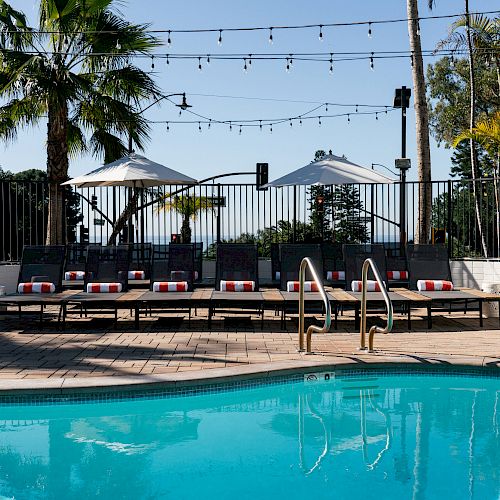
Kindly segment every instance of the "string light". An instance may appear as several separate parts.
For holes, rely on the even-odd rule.
[[[222,44],[222,31],[221,29],[219,30],[218,45],[221,46]]]
[[[245,57],[244,61],[244,65],[243,69],[245,73],[246,73],[248,69],[247,65],[247,61]]]
[[[171,32],[169,29],[168,33],[167,46],[169,46],[170,47],[172,43],[171,38]]]
[[[269,29],[269,40],[268,38],[269,44],[273,44],[273,29],[271,26]]]
[[[293,64],[293,54],[289,54],[289,62],[291,68]]]
[[[356,103],[355,112],[358,113],[358,106]]]
[[[202,123],[198,122],[198,127],[200,134],[202,131],[201,124]]]
[[[272,134],[273,131],[272,124],[270,126],[270,133]]]
[[[347,120],[349,124],[350,122],[350,114],[347,114]]]
[[[239,135],[243,134],[242,133],[242,125],[240,125],[239,128]]]
[[[330,53],[330,61],[329,59],[330,64],[329,73],[332,74],[333,74],[333,53]]]
[[[321,120],[321,116],[318,116],[318,125],[321,126],[322,124]]]
[[[374,70],[374,57],[373,59],[374,54],[372,51],[370,58],[370,69],[373,70]]]
[[[286,60],[286,72],[289,73],[290,69],[290,65],[288,57]]]
[[[368,37],[371,38],[372,38],[372,26],[371,28],[372,23],[370,21],[368,24]]]
[[[259,120],[259,128],[261,132],[262,130],[262,120]]]
[[[201,57],[198,57],[198,70],[201,71],[202,69],[201,61]]]
[[[209,130],[211,127],[211,125],[212,119],[209,119],[208,128]]]
[[[300,126],[302,126],[302,118],[300,118],[299,123]]]
[[[155,67],[154,60],[154,56],[151,56],[151,68],[153,71]]]
[[[229,122],[229,130],[232,131],[232,124],[233,123]]]
[[[169,55],[167,53],[166,58],[166,64],[169,65],[170,63],[169,59]]]
[[[375,118],[378,122],[378,113],[375,113]]]
[[[323,40],[323,33],[322,31],[323,25],[319,25],[319,41],[322,42]]]
[[[206,61],[207,65],[210,65],[210,55],[208,54],[207,53],[207,57]]]
[[[168,133],[170,130],[169,122],[167,122],[167,126],[166,129]]]
[[[325,103],[325,112],[328,113],[328,103]]]
[[[252,63],[252,54],[247,55],[249,56],[248,63],[250,67]]]
[[[289,120],[290,127],[294,126],[293,125],[291,117]]]

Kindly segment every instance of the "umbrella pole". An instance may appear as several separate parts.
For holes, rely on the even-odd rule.
[[[292,242],[296,244],[296,224],[297,204],[297,187],[298,186],[294,185],[293,194],[293,221]]]

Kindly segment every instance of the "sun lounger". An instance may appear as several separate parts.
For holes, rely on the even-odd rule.
[[[20,315],[24,306],[40,306],[40,322],[43,322],[43,311],[46,305],[59,305],[69,295],[61,290],[65,256],[65,247],[61,245],[55,246],[37,246],[24,246],[17,285],[16,293],[0,297],[0,303],[4,305],[13,305],[18,307],[18,311]]]
[[[255,312],[260,315],[263,321],[263,297],[259,289],[258,266],[258,250],[256,245],[241,243],[222,243],[217,245],[216,274],[215,290],[211,294],[209,313],[209,325],[216,312],[224,312],[229,311],[234,313],[238,310]]]
[[[463,305],[462,310],[467,311],[472,309],[478,311],[480,320],[480,325],[483,326],[482,307],[484,301],[493,300],[499,300],[478,290],[473,293],[467,289],[461,289],[451,284],[452,290],[445,289],[451,285],[441,287],[442,283],[453,284],[447,247],[445,245],[407,244],[407,255],[410,277],[410,289],[415,291],[419,294],[432,300],[431,306],[432,310],[443,310],[444,305],[448,305],[448,310],[452,307]],[[436,288],[444,288],[439,290]]]

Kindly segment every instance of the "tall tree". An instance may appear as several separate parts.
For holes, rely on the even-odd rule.
[[[414,105],[416,120],[417,165],[418,169],[419,195],[417,232],[415,239],[417,243],[427,243],[429,238],[432,207],[431,163],[429,137],[429,121],[426,94],[426,88],[421,45],[419,21],[418,0],[407,0],[408,31],[413,65],[412,69],[414,96]],[[430,9],[433,5],[433,0],[429,0],[428,5]]]
[[[28,26],[26,16],[0,0],[0,96],[7,100],[7,104],[0,107],[0,138],[13,141],[20,127],[37,125],[43,119],[47,124],[47,172],[49,184],[49,215],[46,244],[63,243],[62,194],[60,184],[67,179],[70,156],[88,151],[108,162],[123,156],[129,150],[126,144],[129,134],[138,148],[142,149],[149,130],[147,121],[137,112],[140,100],[160,97],[160,93],[151,76],[128,62],[131,56],[150,53],[161,42],[146,32],[147,25],[131,24],[112,7],[120,2],[111,0],[40,0],[38,29]]]

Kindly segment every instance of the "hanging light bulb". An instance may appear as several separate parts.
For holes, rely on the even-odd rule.
[[[371,26],[372,24],[370,21],[368,24],[368,37],[371,38],[372,38],[372,30]]]
[[[201,71],[202,69],[201,61],[201,57],[198,57],[198,70]]]
[[[119,41],[119,39],[117,39],[116,46],[116,50],[119,50],[117,51],[121,50],[121,45]]]
[[[167,45],[170,46],[171,46],[172,43],[171,38],[171,32],[169,29],[168,34]]]
[[[233,123],[229,122],[229,130],[232,131],[232,124]]]
[[[374,70],[374,54],[375,53],[371,52],[370,61],[370,69],[373,70]]]
[[[198,127],[200,134],[202,131],[201,124],[202,123],[198,122]]]
[[[378,120],[378,114],[376,111],[375,115],[375,119]]]
[[[320,127],[322,123],[321,120],[321,116],[318,116],[318,124]]]
[[[299,123],[300,126],[302,126],[302,118],[300,118]]]
[[[239,130],[239,135],[243,134],[242,133],[242,126],[240,123]]]
[[[333,74],[333,53],[330,53],[330,58],[329,63],[330,61],[329,73],[332,74]]]
[[[218,45],[221,46],[222,44],[222,31],[221,29],[219,30]]]
[[[290,65],[288,57],[286,59],[286,72],[289,73],[290,69]]]
[[[356,103],[355,111],[357,114],[358,110],[358,106]]]
[[[245,57],[244,60],[244,65],[243,70],[246,74],[248,69],[247,65],[247,61]]]
[[[211,121],[213,120],[209,119],[208,128],[209,130],[211,127]]]
[[[290,70],[293,64],[293,54],[289,54],[289,60]]]
[[[273,29],[271,26],[269,29],[269,40],[268,38],[269,44],[273,44]]]
[[[290,128],[291,127],[293,126],[292,119],[289,119]]]
[[[261,132],[262,130],[262,120],[259,120],[259,128]]]
[[[207,59],[206,61],[207,65],[210,65],[210,56],[211,55],[207,54]]]
[[[270,124],[270,133],[274,132],[273,131],[272,124]]]
[[[167,122],[167,126],[166,129],[168,133],[170,131],[169,122]]]
[[[322,31],[323,25],[319,25],[319,41],[322,42],[323,40],[323,33]]]
[[[350,122],[350,114],[347,114],[347,120],[349,124]]]
[[[169,59],[169,55],[167,53],[166,58],[166,64],[169,65],[170,63]]]
[[[251,56],[252,58],[252,54],[249,54],[249,56],[248,63],[250,67],[252,63],[252,61]]]
[[[328,113],[328,103],[325,103],[325,112]]]
[[[151,56],[151,70],[154,70],[155,67],[154,62],[154,56]]]

